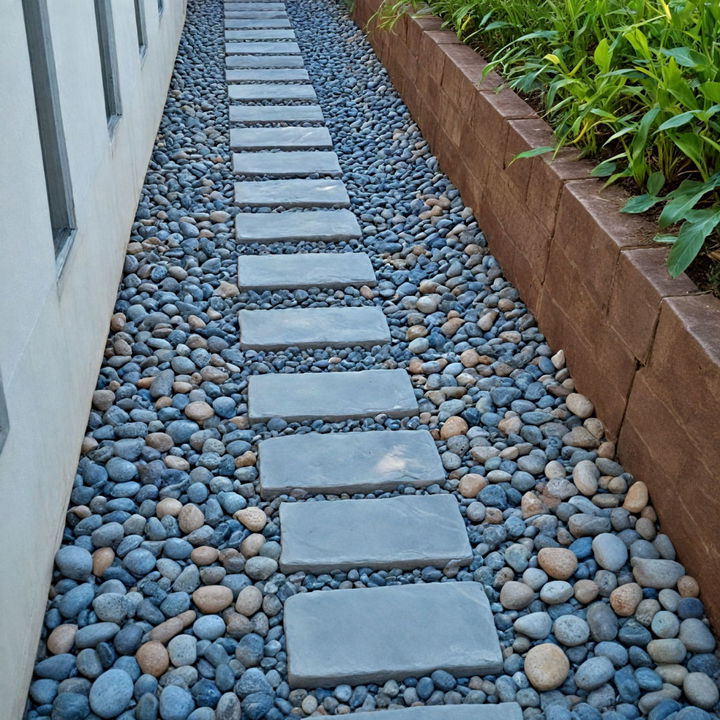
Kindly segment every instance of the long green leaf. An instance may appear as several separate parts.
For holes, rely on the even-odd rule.
[[[686,269],[697,256],[703,246],[706,239],[720,223],[720,209],[697,211],[703,215],[693,222],[686,221],[683,225],[677,238],[668,256],[667,263],[668,269],[672,277],[676,277]]]

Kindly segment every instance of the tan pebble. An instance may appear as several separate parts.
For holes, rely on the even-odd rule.
[[[208,403],[201,401],[196,401],[188,404],[185,409],[185,415],[192,420],[201,422],[208,419],[214,415],[214,410]]]
[[[173,447],[174,443],[171,436],[163,432],[156,432],[148,434],[145,440],[147,445],[162,452],[166,451]]]
[[[480,360],[480,356],[475,349],[467,349],[460,354],[460,361],[463,366],[467,368],[472,368],[479,364]]]
[[[103,547],[94,551],[92,556],[93,562],[93,574],[97,577],[101,577],[104,573],[112,564],[115,558],[115,553],[111,547]]]
[[[175,381],[173,384],[173,393],[187,394],[193,389],[193,385],[189,382],[181,381]]]
[[[518,610],[526,608],[534,598],[534,592],[531,587],[522,582],[510,580],[503,585],[500,594],[500,602],[504,608],[512,610]]]
[[[464,419],[458,416],[452,416],[445,421],[440,431],[440,437],[443,439],[447,439],[454,436],[463,435],[468,431],[468,424]]]
[[[164,460],[167,467],[174,470],[181,470],[185,471],[189,470],[190,466],[188,461],[184,458],[176,456],[171,455],[167,455]]]
[[[360,292],[363,297],[364,298],[369,300],[375,298],[375,292],[369,287],[364,285],[360,288]]]
[[[644,517],[639,517],[635,525],[635,531],[645,540],[651,541],[655,538],[657,533],[655,523],[651,520]]]
[[[648,489],[644,482],[640,481],[636,481],[629,488],[622,507],[630,512],[637,513],[642,511],[648,503],[649,497]]]
[[[238,595],[235,605],[236,610],[243,615],[249,617],[255,614],[262,606],[263,598],[262,594],[258,588],[251,585],[242,589]]]
[[[156,409],[161,409],[172,405],[172,398],[168,396],[165,396],[158,398],[155,404]]]
[[[591,417],[584,421],[583,425],[593,437],[600,441],[603,437],[605,433],[605,429],[603,423],[597,418]],[[599,442],[596,444],[599,445]]]
[[[169,666],[169,655],[167,650],[161,642],[155,641],[150,641],[140,646],[137,651],[135,657],[143,673],[151,675],[155,677],[159,677],[165,673]]]
[[[595,494],[598,488],[599,471],[593,462],[588,460],[581,460],[574,468],[572,473],[573,481],[578,490],[584,495],[589,497]]]
[[[224,617],[227,628],[227,633],[232,637],[237,639],[252,632],[253,630],[253,625],[249,618],[237,612],[233,612]]]
[[[189,503],[183,506],[178,516],[178,524],[180,528],[184,533],[189,534],[203,526],[205,522],[205,518],[203,513],[194,503]]]
[[[610,595],[610,604],[616,614],[622,617],[628,617],[633,615],[643,597],[642,588],[636,583],[626,583],[614,589]]]
[[[81,453],[84,454],[91,452],[97,448],[99,444],[97,440],[90,436],[84,436],[81,446]]]
[[[583,395],[578,393],[570,393],[566,399],[566,404],[571,413],[582,419],[586,419],[593,415],[594,407],[591,401]]]
[[[74,624],[62,624],[53,629],[48,637],[46,642],[48,650],[54,655],[68,653],[73,647],[78,627]]]
[[[235,513],[233,517],[241,523],[248,529],[254,532],[260,532],[265,526],[267,522],[267,516],[263,510],[257,507],[252,506],[240,510]]]
[[[594,601],[597,597],[599,593],[599,587],[594,581],[587,579],[581,579],[576,582],[574,586],[574,595],[578,602],[586,605]]]
[[[256,465],[256,456],[254,452],[250,451],[247,451],[235,459],[235,466],[239,468],[242,467],[248,467]]]
[[[621,476],[617,476],[610,479],[607,485],[607,489],[612,493],[617,494],[624,494],[627,490],[627,481]]]
[[[198,588],[192,594],[192,599],[195,605],[204,613],[218,613],[227,607],[232,603],[233,597],[232,590],[228,587],[220,585],[211,585]]]
[[[484,522],[488,524],[502,524],[504,520],[502,511],[497,508],[487,507]]]
[[[683,683],[689,671],[685,666],[678,664],[661,664],[655,667],[655,671],[660,675],[664,682],[677,686],[681,686]]]
[[[600,444],[597,450],[598,456],[607,459],[614,459],[616,452],[615,443],[609,441],[605,441]]]
[[[528,679],[535,689],[542,692],[556,689],[566,680],[569,669],[569,662],[567,656],[556,644],[546,643],[532,647],[525,656],[524,671]]]
[[[177,616],[171,618],[159,624],[150,631],[150,640],[166,643],[188,626],[194,622],[197,616],[194,610],[187,610]]]
[[[265,542],[265,537],[259,533],[252,533],[241,542],[240,547],[240,551],[245,558],[249,558],[258,555]]]
[[[547,509],[541,498],[531,491],[527,491],[522,497],[521,502],[521,507],[522,515],[524,519],[545,513]]]
[[[73,513],[78,517],[83,519],[88,517],[92,515],[92,511],[87,506],[83,505],[78,505],[70,508],[69,512]]]
[[[447,337],[452,337],[463,326],[465,321],[461,318],[452,318],[443,323],[440,328],[442,333]]]
[[[110,328],[114,331],[119,331],[123,328],[126,323],[126,316],[122,313],[115,313],[111,318],[110,324]]]
[[[426,336],[428,332],[427,328],[423,325],[413,325],[408,328],[406,332],[406,339],[409,341],[422,337]]]
[[[193,549],[190,556],[191,560],[195,565],[204,566],[210,565],[218,559],[218,551],[216,548],[209,546],[201,546]]]
[[[572,576],[577,567],[577,556],[570,550],[562,548],[542,548],[538,554],[538,564],[551,578],[559,580],[566,580]]]
[[[677,587],[679,594],[683,597],[698,597],[700,591],[698,583],[693,576],[685,575],[678,580]]]
[[[651,505],[647,505],[640,513],[641,517],[652,521],[657,523],[658,518],[656,513],[654,509]]]
[[[156,516],[160,519],[166,515],[170,515],[174,517],[178,516],[183,507],[182,503],[178,500],[174,498],[164,498],[158,502],[156,506]]]
[[[223,281],[221,281],[218,287],[213,293],[223,298],[231,298],[236,296],[240,293],[237,285]]]
[[[144,377],[137,381],[136,385],[140,388],[149,388],[152,383],[154,379],[153,377]]]
[[[662,609],[659,601],[653,598],[648,598],[642,600],[637,606],[634,617],[640,623],[646,627],[650,627],[654,616]]]
[[[513,415],[502,419],[498,424],[498,428],[503,434],[507,435],[517,433],[522,426],[522,421],[520,417]]]

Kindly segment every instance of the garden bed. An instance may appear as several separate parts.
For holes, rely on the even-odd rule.
[[[720,553],[720,536],[716,519],[720,513],[720,499],[715,491],[716,470],[720,463],[720,300],[701,291],[686,275],[671,279],[665,266],[666,249],[651,242],[657,227],[641,217],[619,214],[628,197],[618,186],[604,189],[602,182],[590,177],[591,166],[570,149],[511,162],[518,153],[553,144],[553,132],[531,107],[513,91],[499,88],[502,80],[492,72],[483,78],[484,59],[450,32],[442,29],[440,18],[403,16],[391,32],[367,26],[381,0],[356,0],[353,19],[369,32],[371,42],[440,163],[470,205],[506,275],[515,283],[553,347],[563,348],[579,390],[591,398],[609,433],[616,439],[620,461],[651,487],[654,504],[690,572],[700,580],[704,598],[716,625],[720,622],[720,568],[706,561]]]

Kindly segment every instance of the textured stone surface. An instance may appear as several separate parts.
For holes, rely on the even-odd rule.
[[[296,42],[270,41],[265,42],[261,41],[256,41],[252,42],[226,42],[225,47],[227,55],[239,54],[244,55],[270,54],[273,55],[300,55],[300,48]]]
[[[259,68],[304,68],[303,57],[296,55],[230,55],[226,57],[226,68],[244,68],[248,69]]]
[[[332,148],[332,141],[326,128],[320,127],[299,127],[289,126],[284,127],[232,128],[230,134],[230,144],[233,149],[250,150],[265,150],[275,148],[286,150],[316,148]],[[246,87],[263,87],[250,85]]]
[[[245,19],[287,19],[288,17],[285,9],[251,9],[249,10],[238,10],[226,11],[225,16],[226,20]]]
[[[239,213],[235,219],[236,241],[248,243],[257,242],[261,243],[290,242],[302,240],[313,241],[338,241],[359,238],[361,234],[360,228],[354,214],[348,210],[324,210],[301,212],[261,213]]]
[[[238,261],[238,282],[241,290],[260,289],[295,289],[313,287],[342,288],[351,286],[374,285],[376,280],[370,259],[365,253],[308,253],[288,255],[241,255]]]
[[[228,86],[230,100],[245,101],[272,100],[274,101],[297,100],[317,101],[314,89],[311,85],[254,84],[246,85],[232,85]],[[301,128],[315,130],[327,130],[324,128]],[[287,128],[271,128],[278,130],[284,130]],[[232,138],[233,130],[230,132]]]
[[[348,207],[350,203],[346,188],[341,181],[327,179],[323,180],[309,179],[284,179],[271,181],[252,181],[235,183],[235,203],[240,206],[271,207],[277,206],[290,207]]]
[[[270,310],[243,310],[239,311],[240,344],[243,349],[279,349],[290,346],[303,348],[314,347],[335,347],[372,346],[390,342],[390,333],[386,319],[380,307],[364,307],[293,308]]]
[[[316,105],[267,105],[255,106],[231,105],[229,109],[230,122],[254,124],[281,122],[323,122],[324,118],[320,107]],[[227,73],[243,71],[227,70]]]
[[[312,493],[353,493],[395,489],[401,485],[423,487],[443,481],[445,473],[433,439],[426,430],[398,430],[343,433],[311,433],[273,438],[261,442],[259,446],[261,490],[262,497],[271,497],[297,489]]]
[[[226,40],[236,40],[240,41],[259,40],[296,39],[295,32],[291,29],[276,29],[271,28],[267,29],[248,29],[226,30],[225,34]]]
[[[512,702],[506,702],[496,704],[436,705],[418,706],[389,710],[353,713],[353,720],[512,720],[522,720],[522,710],[519,704]]]
[[[230,18],[225,20],[225,26],[226,30],[243,29],[270,28],[277,29],[284,29],[293,28],[288,18],[275,18],[262,16],[255,19],[242,19]]]
[[[292,177],[305,176],[313,174],[325,175],[334,177],[342,174],[337,156],[333,151],[298,151],[294,152],[259,152],[237,153],[233,154],[233,167],[235,172],[242,175],[251,176]]]
[[[502,670],[502,656],[489,604],[482,586],[477,583],[450,582],[303,593],[289,598],[285,603],[284,620],[288,658],[288,677],[291,685],[297,687],[332,687],[342,683],[359,684],[426,675],[439,668],[459,676],[484,675]]]
[[[376,569],[442,567],[452,560],[470,563],[472,555],[465,524],[459,510],[458,501],[451,495],[412,495],[389,498],[292,503],[282,503],[280,507],[280,521],[282,536],[281,570],[286,573],[301,571],[317,573],[366,567]]]
[[[326,420],[334,420],[369,417],[384,413],[392,417],[407,417],[417,413],[417,401],[406,370],[371,370],[347,372],[306,373],[254,375],[249,377],[249,417],[252,422],[260,422],[275,417],[281,417],[288,421],[322,418]]]
[[[226,78],[228,82],[272,81],[275,82],[308,81],[309,76],[306,70],[301,68],[259,68],[257,69],[230,69],[226,70]]]

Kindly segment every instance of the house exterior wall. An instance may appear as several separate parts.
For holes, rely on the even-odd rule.
[[[168,0],[160,14],[157,0],[142,0],[148,42],[144,54],[139,51],[134,0],[110,0],[123,112],[111,131],[106,120],[94,0],[46,0],[77,231],[61,266],[54,251],[22,0],[0,0],[0,220],[0,380],[7,410],[4,445],[0,430],[0,718],[21,718],[42,621],[55,552],[61,539],[65,513],[121,273],[126,246],[144,177],[164,105],[185,16],[186,0]]]

